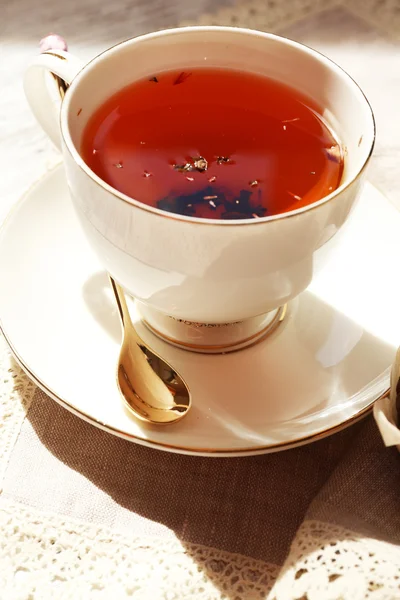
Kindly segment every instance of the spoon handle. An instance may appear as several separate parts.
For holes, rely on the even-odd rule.
[[[114,293],[121,322],[122,328],[125,333],[129,331],[129,336],[134,339],[138,348],[140,349],[142,353],[146,354],[147,347],[146,346],[134,327],[131,319],[130,314],[126,301],[125,292],[117,282],[109,275],[109,279]]]
[[[114,293],[121,322],[123,328],[130,327],[132,323],[128,307],[126,302],[125,295],[124,291],[109,274],[109,279]]]

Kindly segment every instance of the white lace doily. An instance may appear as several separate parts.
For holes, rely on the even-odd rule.
[[[34,510],[1,497],[1,485],[9,458],[37,388],[15,361],[2,335],[0,333],[0,600],[39,600],[48,599],[67,600],[116,599],[131,598],[135,600],[178,600],[185,598],[204,600],[234,599],[239,600],[257,600],[266,598],[279,572],[278,566],[244,556],[194,544],[182,544],[178,541],[140,536],[136,538],[126,537],[109,529]]]
[[[251,0],[248,2],[238,2],[233,6],[228,6],[221,9],[214,13],[205,14],[194,22],[185,22],[181,25],[197,24],[195,25],[215,25],[240,26],[267,31],[272,31],[278,27],[283,27],[299,20],[302,16],[306,16],[338,3],[336,0],[290,0],[290,2],[285,2],[281,0]]]
[[[10,455],[20,430],[23,421],[31,403],[36,390],[36,386],[26,375],[15,361],[1,333],[0,334],[0,494],[1,492],[1,486]]]
[[[191,598],[198,600],[259,600],[266,597],[274,582],[279,568],[261,561],[194,544],[182,545],[179,541],[143,537],[137,538],[127,537],[102,527],[98,527],[58,516],[40,513],[13,503],[3,502],[0,512],[0,597],[4,600],[40,600],[49,598],[83,600],[95,599],[172,600]]]
[[[397,38],[400,37],[400,7],[399,0],[352,0],[348,1],[344,0],[251,0],[247,2],[236,2],[236,5],[223,8],[213,13],[205,14],[194,21],[185,21],[181,25],[215,25],[240,26],[272,32],[285,27],[318,12],[342,5],[358,17],[370,23],[375,27],[381,28],[385,33]]]
[[[287,561],[269,600],[395,600],[400,598],[400,547],[365,537],[336,525],[312,521],[304,521],[295,538]]]

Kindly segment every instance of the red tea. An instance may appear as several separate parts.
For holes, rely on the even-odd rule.
[[[173,213],[209,219],[230,219],[257,218],[282,213],[308,205],[329,194],[339,186],[343,170],[343,155],[339,143],[318,113],[318,106],[293,89],[261,75],[215,68],[196,68],[190,70],[155,73],[123,89],[106,101],[89,120],[83,136],[82,155],[89,167],[103,180],[121,192],[141,202]]]

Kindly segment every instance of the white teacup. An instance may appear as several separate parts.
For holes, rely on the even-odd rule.
[[[140,310],[146,322],[153,330],[173,343],[198,351],[226,351],[247,345],[262,337],[277,321],[284,305],[304,290],[313,278],[316,253],[336,233],[346,220],[360,191],[364,173],[374,145],[375,129],[372,110],[359,87],[342,69],[322,55],[298,43],[270,34],[245,29],[221,27],[189,27],[163,31],[134,38],[109,49],[84,66],[67,52],[52,50],[37,56],[25,74],[25,91],[33,112],[54,143],[62,149],[71,197],[87,237],[105,268],[140,304]],[[253,220],[211,221],[171,214],[143,204],[114,189],[98,177],[84,162],[80,153],[82,135],[88,119],[101,104],[117,91],[138,79],[169,69],[188,69],[205,65],[209,67],[222,67],[262,74],[286,83],[310,97],[322,107],[322,116],[337,134],[345,151],[345,169],[340,187],[318,202],[288,213]],[[60,97],[49,86],[49,70],[70,85],[60,107]]]

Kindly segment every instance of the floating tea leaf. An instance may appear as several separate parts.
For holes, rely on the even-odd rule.
[[[175,80],[174,79],[173,85],[177,85],[183,83],[186,79],[192,75],[192,73],[190,72],[181,72]]]

